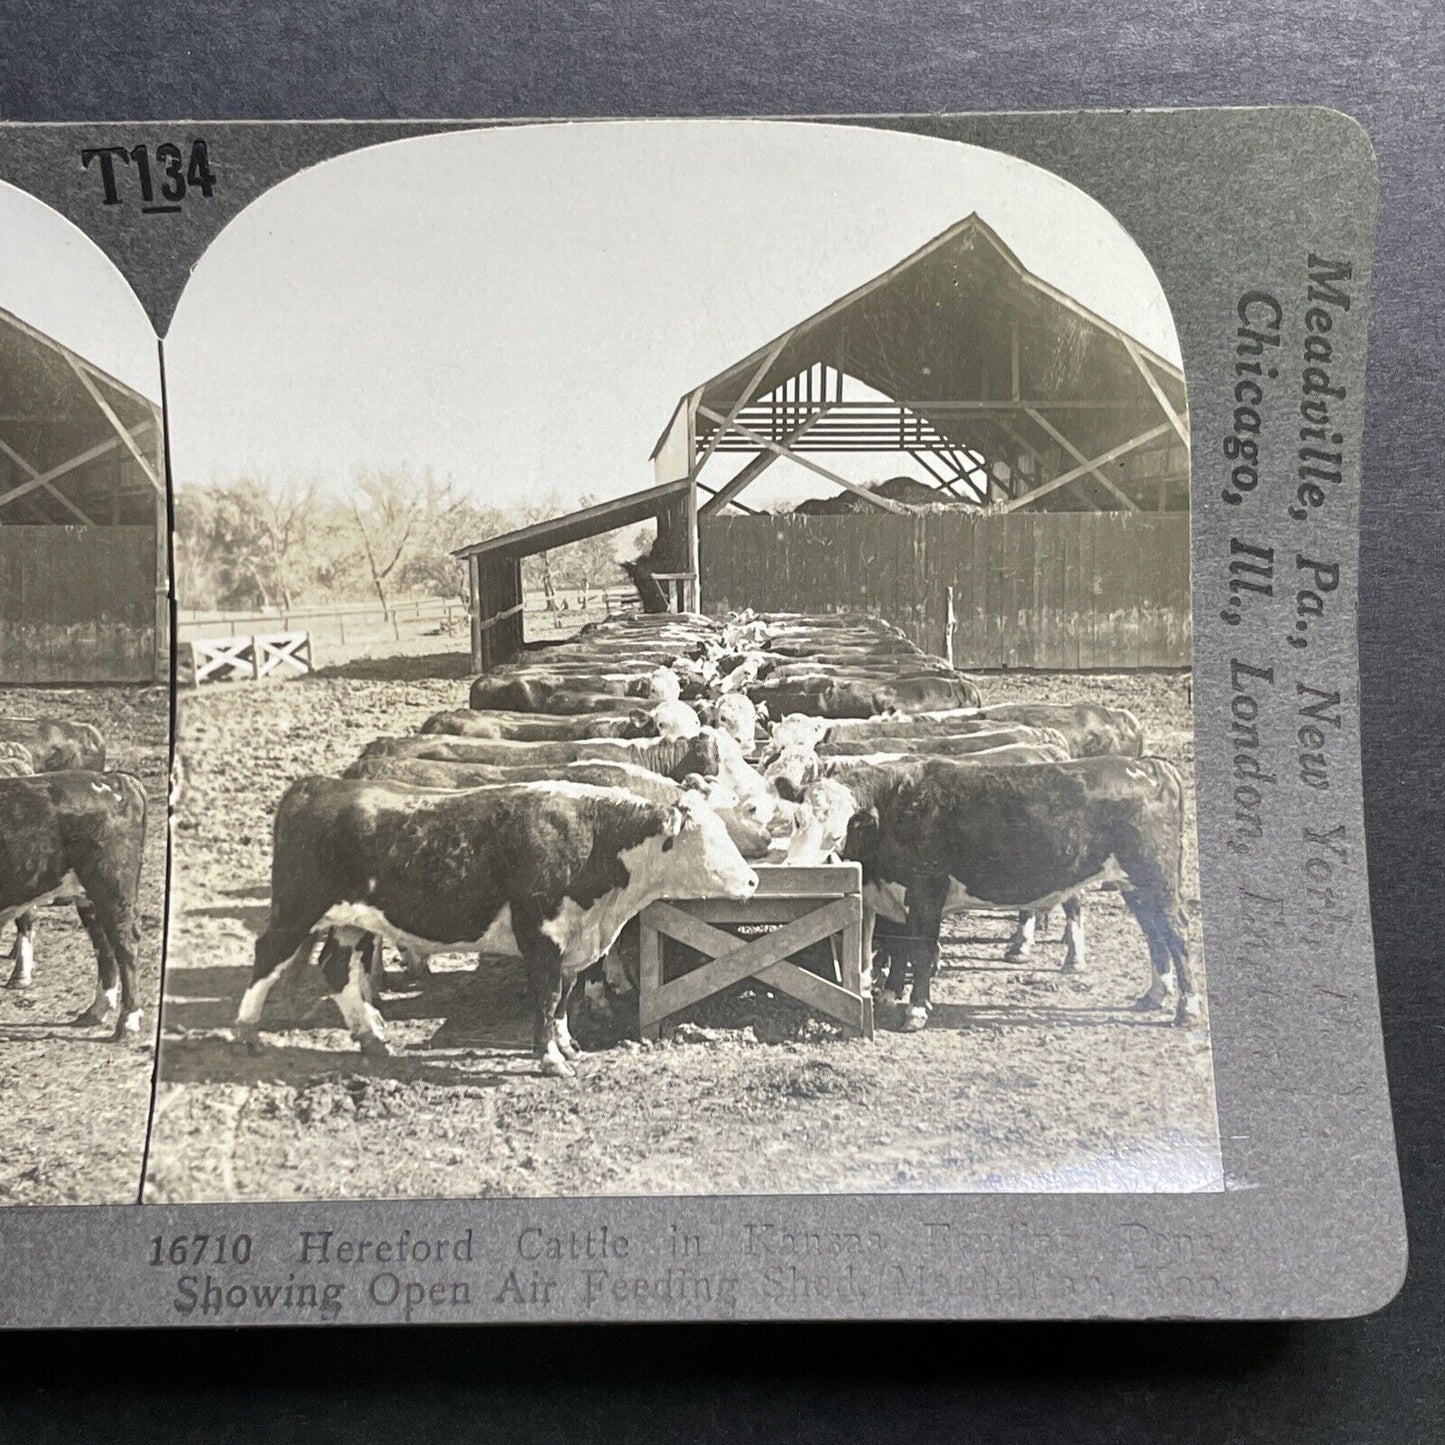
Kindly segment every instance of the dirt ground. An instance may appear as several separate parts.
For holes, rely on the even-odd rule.
[[[464,703],[466,658],[454,657],[355,663],[307,680],[216,687],[184,700],[180,743],[190,771],[175,835],[173,910],[158,1097],[146,1198],[184,1200],[943,1190],[1055,1191],[1188,1190],[1220,1188],[1218,1137],[1208,1031],[1178,1031],[1128,1006],[1149,983],[1148,949],[1117,893],[1091,893],[1084,908],[1090,960],[1081,975],[1063,975],[1057,930],[1024,966],[1003,963],[1008,919],[970,914],[948,921],[932,1020],[921,1035],[879,1029],[874,1041],[849,1041],[759,987],[703,1004],[659,1045],[641,1045],[592,1020],[575,1081],[540,1078],[530,1055],[524,988],[516,966],[445,958],[423,989],[396,984],[381,1000],[396,1058],[363,1062],[313,976],[273,991],[263,1029],[270,1049],[258,1058],[235,1051],[228,1034],[267,907],[270,815],[287,782],[304,773],[341,770],[374,735],[412,731],[431,711]],[[1147,727],[1152,750],[1193,773],[1189,704],[1179,676],[981,678],[988,700],[1086,698],[1135,708]],[[1198,900],[1191,798],[1186,893]],[[1193,946],[1201,945],[1198,902],[1191,902]]]
[[[97,983],[93,948],[71,904],[42,907],[37,919],[35,983],[27,990],[0,990],[0,1204],[133,1203],[138,1198],[153,1077],[164,909],[168,743],[168,695],[164,688],[119,687],[0,689],[0,716],[54,716],[95,724],[107,741],[108,765],[137,774],[148,797],[146,850],[141,889],[142,931],[139,980],[143,1017],[140,1043],[112,1044],[109,1026],[76,1028],[68,1022],[91,1004]],[[8,955],[15,935],[7,926],[0,947]],[[12,968],[8,956],[0,960],[6,978]]]

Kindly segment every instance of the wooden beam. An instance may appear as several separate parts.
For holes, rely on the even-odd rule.
[[[0,451],[25,473],[29,479],[29,485],[20,489],[14,494],[7,494],[6,500],[13,500],[14,496],[41,487],[81,522],[86,525],[95,525],[92,519],[57,488],[31,464],[0,439]]]
[[[122,422],[108,402],[104,399],[86,368],[75,356],[66,356],[71,368],[138,464],[157,492],[164,494],[164,484],[154,468],[151,461],[138,446],[132,433]]]
[[[32,474],[27,482],[0,495],[0,508],[38,488],[46,487],[62,476],[120,447],[121,441],[117,438],[97,445],[42,474]],[[26,471],[34,472],[30,465],[17,457],[6,447],[5,452]],[[152,425],[148,421],[137,434],[142,434]]]
[[[910,515],[913,509],[874,494],[839,475],[734,421],[732,429],[760,446],[821,476],[864,500],[880,510],[888,511],[901,515]],[[699,406],[699,412],[720,423],[723,417],[706,406]]]
[[[769,347],[756,369],[722,421],[707,442],[701,455],[690,466],[690,475],[695,479],[703,466],[708,460],[725,434],[732,428],[738,415],[751,400],[756,389],[792,337],[792,331],[788,331],[781,336]]]
[[[1156,376],[1142,354],[1137,344],[1125,334],[1122,339],[1134,363],[1150,388],[1164,414],[1184,444],[1190,446],[1190,437],[1188,424],[1176,412],[1160,385]]]
[[[699,515],[706,517],[715,515],[731,503],[743,510],[748,510],[735,500],[738,495],[760,477],[778,458],[779,453],[765,450],[757,455],[731,480],[713,493],[712,499],[700,508]],[[827,409],[827,405],[788,435],[787,442],[791,443],[797,440],[811,428]]]
[[[1162,424],[1121,444],[1008,503],[1001,509],[1006,514],[1030,505],[1044,496],[1063,487],[1102,466],[1170,431],[1169,423]]]
[[[1091,463],[1084,453],[1065,437],[1040,413],[1032,411],[1028,414],[1042,430],[1077,462],[1086,465],[1093,476],[1129,511],[1139,511],[1138,506],[1109,478],[1096,466]]]

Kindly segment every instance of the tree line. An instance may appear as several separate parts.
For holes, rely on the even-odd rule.
[[[565,501],[554,495],[523,506],[491,507],[460,495],[451,482],[403,469],[371,469],[358,472],[344,490],[326,490],[316,484],[243,478],[223,484],[179,486],[175,496],[175,567],[178,598],[183,609],[202,611],[284,610],[296,606],[375,599],[387,616],[395,599],[422,595],[467,600],[466,568],[452,553],[459,548],[590,505],[599,499],[588,495]],[[647,548],[649,528],[643,525],[622,538],[609,533],[534,556],[523,561],[524,589],[552,596],[561,591],[594,592],[614,587],[627,580],[618,559],[634,557]]]

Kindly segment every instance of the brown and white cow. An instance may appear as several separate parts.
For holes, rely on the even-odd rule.
[[[98,976],[94,1002],[74,1022],[79,1025],[101,1024],[118,1007],[113,1036],[117,1040],[137,1037],[141,1019],[136,973],[140,926],[138,897],[146,828],[146,796],[140,781],[129,773],[70,770],[0,779],[0,924],[29,915],[34,909],[59,896],[76,894],[76,909],[95,950]],[[28,987],[33,969],[33,947],[28,933],[22,933],[10,986]]]
[[[360,946],[373,934],[418,954],[469,952],[522,958],[532,979],[535,1045],[544,1073],[567,1075],[577,1051],[566,1025],[566,1002],[577,975],[609,950],[625,923],[650,903],[666,896],[750,898],[759,878],[730,839],[721,821],[703,801],[685,794],[675,807],[659,807],[620,790],[551,782],[436,793],[390,782],[310,777],[294,783],[281,800],[275,822],[270,923],[256,944],[252,979],[239,1005],[237,1040],[255,1047],[263,1003],[283,963],[308,956],[315,936],[326,935],[320,965],[349,1029],[366,1054],[385,1053],[384,1024],[372,1003]]]

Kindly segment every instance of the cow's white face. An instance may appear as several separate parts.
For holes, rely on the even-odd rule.
[[[660,667],[652,670],[648,675],[648,696],[661,702],[677,701],[680,697],[681,685],[677,674],[669,667]]]
[[[799,795],[807,785],[818,778],[820,767],[818,756],[810,749],[787,748],[776,754],[766,765],[764,776],[766,781],[781,794],[785,791],[779,784],[786,782],[789,786],[786,793],[793,798]]]
[[[700,898],[715,897],[749,899],[758,887],[759,878],[730,836],[722,820],[701,796],[686,791],[670,814],[664,832],[662,863],[669,896]]]
[[[752,747],[756,741],[757,723],[757,708],[747,697],[739,693],[733,693],[720,698],[716,704],[714,718],[717,726],[731,735],[745,748]]]
[[[847,837],[849,823],[859,807],[850,789],[837,779],[818,779],[806,789],[786,856],[787,864],[805,866],[818,865],[841,853]]]
[[[676,700],[659,703],[650,710],[650,714],[659,731],[660,738],[673,740],[695,737],[701,730],[701,724],[695,711],[687,704]]]
[[[737,740],[730,732],[711,727],[707,730],[716,740],[719,758],[719,779],[741,799],[751,800],[758,803],[765,824],[771,816],[771,808],[776,799],[776,794],[760,773],[747,762]]]
[[[781,751],[790,749],[805,750],[815,749],[826,737],[830,724],[829,720],[796,713],[782,718],[772,729],[771,738],[773,745]]]

